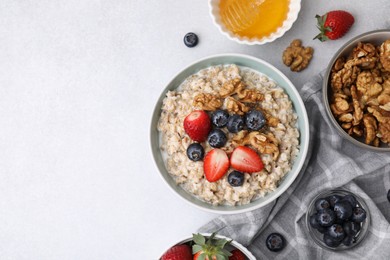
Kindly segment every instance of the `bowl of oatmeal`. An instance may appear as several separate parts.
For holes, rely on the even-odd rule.
[[[352,39],[339,49],[332,58],[325,73],[323,84],[323,99],[327,114],[332,124],[340,135],[347,140],[359,147],[378,152],[390,152],[390,30],[377,30],[362,34]]]
[[[160,176],[172,191],[191,205],[210,212],[222,214],[242,213],[264,206],[277,198],[291,185],[298,175],[307,155],[309,140],[309,125],[305,107],[295,87],[281,72],[267,62],[250,56],[238,54],[221,54],[204,58],[191,64],[180,72],[170,81],[162,92],[155,106],[151,122],[150,139],[152,154]],[[194,112],[209,116],[210,122],[202,123],[200,127],[211,124],[207,140],[194,138],[185,127],[188,116]],[[195,160],[189,156],[188,149],[194,144],[202,149],[204,153]],[[226,126],[215,126],[215,117],[222,110],[228,117]],[[223,143],[213,144],[216,131],[218,137],[222,135]],[[261,127],[257,128],[247,122],[261,122]],[[259,121],[249,120],[259,114],[263,119]],[[238,117],[242,119],[239,124],[235,121]]]

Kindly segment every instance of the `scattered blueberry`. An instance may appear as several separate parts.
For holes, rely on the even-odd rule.
[[[245,178],[244,173],[237,171],[232,171],[228,176],[228,182],[231,186],[235,187],[242,186],[244,182]]]
[[[342,243],[346,246],[350,246],[354,243],[355,239],[354,236],[352,236],[348,235],[350,236],[345,236],[345,237],[342,241]]]
[[[225,127],[228,121],[229,117],[229,115],[227,111],[225,110],[216,110],[216,111],[212,113],[211,118],[212,123],[217,127],[220,128]]]
[[[328,228],[328,232],[327,233],[333,238],[337,240],[340,240],[344,239],[345,235],[345,233],[342,226],[338,224],[334,224]]]
[[[260,130],[266,124],[266,120],[263,115],[261,111],[256,110],[252,110],[245,114],[245,122],[248,129],[258,131],[256,130]]]
[[[282,250],[285,246],[285,240],[283,236],[281,234],[277,233],[271,233],[266,239],[266,245],[269,250],[273,252],[278,252]]]
[[[231,116],[230,116],[228,120],[227,127],[228,131],[232,133],[236,133],[244,129],[244,118],[239,115],[235,114]]]
[[[344,220],[345,220],[351,217],[352,213],[352,207],[349,201],[341,200],[336,203],[334,207],[334,211],[336,214],[337,218]]]
[[[222,130],[218,129],[212,129],[208,136],[208,142],[212,147],[217,148],[223,147],[226,143],[227,142],[227,138],[225,134]]]
[[[330,204],[326,199],[322,198],[319,198],[321,199],[317,199],[315,203],[315,207],[318,211],[319,210],[327,208],[330,208]]]
[[[194,33],[191,32],[187,33],[184,37],[184,43],[186,46],[192,48],[190,47],[195,47],[198,43],[198,36]]]
[[[390,203],[390,188],[387,194],[387,198]]]
[[[338,195],[332,195],[328,197],[327,200],[329,201],[331,208],[334,208],[335,204],[342,199],[342,197]]]
[[[366,212],[363,208],[359,207],[355,207],[354,209],[353,207],[351,219],[354,222],[359,223],[363,222],[366,218]]]
[[[350,202],[350,203],[352,207],[356,207],[357,203],[357,202],[356,198],[352,195],[349,195],[351,194],[345,196],[341,199],[349,202]]]
[[[335,239],[329,235],[330,234],[325,233],[323,239],[324,243],[328,246],[333,248],[337,247],[341,244],[342,240],[339,240]]]
[[[203,159],[204,155],[205,152],[203,147],[198,143],[193,143],[189,145],[187,149],[187,155],[190,160],[194,161],[198,161]]]
[[[318,211],[317,216],[317,220],[320,225],[326,227],[330,226],[334,223],[336,219],[336,215],[335,214],[331,209],[327,208],[325,209],[321,209],[323,210]]]

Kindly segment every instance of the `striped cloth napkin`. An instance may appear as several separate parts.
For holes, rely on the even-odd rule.
[[[262,208],[243,214],[220,216],[200,228],[198,232],[215,232],[230,237],[246,246],[259,259],[390,259],[390,203],[387,199],[387,192],[390,188],[390,153],[371,152],[360,148],[339,136],[329,120],[323,105],[321,88],[322,82],[322,75],[318,75],[311,81],[304,85],[300,92],[308,113],[310,124],[310,146],[305,165],[295,181],[284,194],[275,201]],[[371,217],[371,223],[367,236],[358,246],[348,250],[333,252],[321,248],[313,241],[306,227],[305,216],[309,203],[319,193],[325,190],[338,188],[346,189],[360,196],[367,203]],[[268,250],[265,243],[267,235],[277,231],[286,238],[286,247],[281,251],[277,253]]]

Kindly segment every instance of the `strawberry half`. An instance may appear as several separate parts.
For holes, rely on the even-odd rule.
[[[318,24],[317,27],[321,32],[313,39],[318,39],[323,42],[329,39],[331,40],[335,40],[340,38],[346,34],[354,23],[354,17],[349,13],[345,11],[339,10],[334,10],[336,11],[331,11],[322,16],[316,15],[317,20]]]
[[[201,110],[196,110],[187,115],[186,117],[183,124],[185,132],[188,134],[191,139],[198,142],[202,142],[206,140],[209,133],[211,129],[211,123],[210,119],[208,115],[205,111]]]
[[[186,244],[181,244],[183,245],[178,245],[174,246],[167,250],[161,258],[161,260],[192,260],[193,258],[192,254],[192,250],[190,246]]]
[[[244,254],[239,250],[237,249],[233,249],[235,250],[231,251],[231,255],[232,254],[229,258],[229,260],[246,260],[246,258]]]
[[[205,177],[209,182],[213,182],[217,181],[223,177],[225,175],[229,168],[229,159],[226,153],[221,149],[216,148],[207,153],[205,157],[204,158],[204,165],[203,163]]]
[[[231,166],[235,169],[239,171],[249,173],[258,172],[262,170],[264,168],[263,163],[260,157],[257,153],[257,152],[250,148],[245,146],[237,146],[233,151],[231,155],[230,162]]]

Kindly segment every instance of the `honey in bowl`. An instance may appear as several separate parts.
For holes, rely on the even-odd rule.
[[[220,0],[220,12],[221,20],[228,30],[242,37],[255,38],[260,38],[268,36],[272,33],[277,31],[278,28],[282,26],[284,21],[286,20],[289,9],[289,4],[290,0]]]

